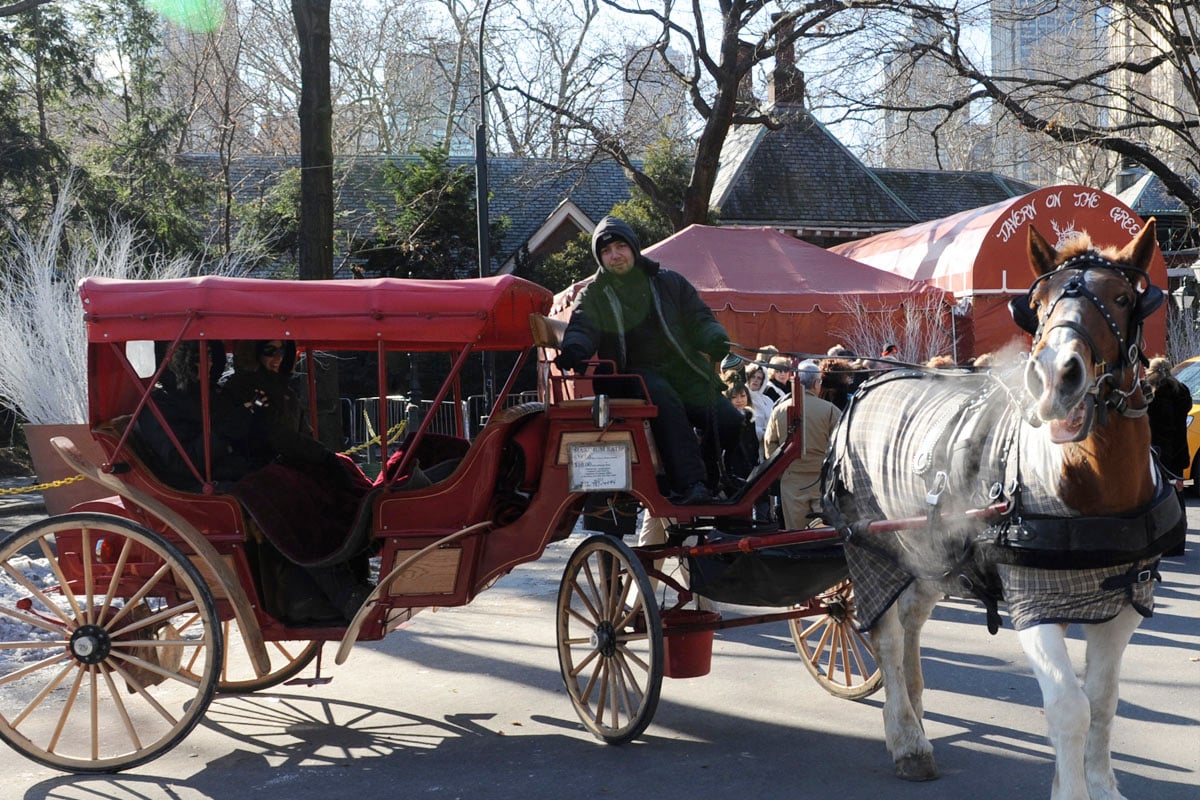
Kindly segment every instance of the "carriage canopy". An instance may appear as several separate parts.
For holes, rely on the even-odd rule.
[[[547,313],[553,296],[547,289],[510,275],[487,278],[442,281],[401,279],[302,281],[254,279],[212,276],[156,281],[86,278],[78,287],[86,316],[88,341],[93,344],[142,340],[173,340],[182,332],[185,339],[302,339],[311,347],[335,349],[373,349],[377,342],[403,342],[405,351],[432,351],[455,349],[469,343],[476,349],[507,350],[531,347],[530,312]]]

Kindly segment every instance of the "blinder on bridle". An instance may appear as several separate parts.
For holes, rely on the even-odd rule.
[[[1034,336],[1035,341],[1041,339],[1043,323],[1052,313],[1055,306],[1061,299],[1084,297],[1099,311],[1119,344],[1117,369],[1136,360],[1144,365],[1148,363],[1140,348],[1141,328],[1145,319],[1162,305],[1165,300],[1164,292],[1152,283],[1144,270],[1116,263],[1093,252],[1087,252],[1068,259],[1052,271],[1039,276],[1025,293],[1012,298],[1008,305],[1011,316],[1018,327]],[[1087,287],[1085,277],[1088,269],[1109,269],[1123,276],[1134,288],[1137,298],[1130,322],[1129,337],[1121,329],[1104,302]],[[1068,270],[1079,271],[1064,283],[1058,295],[1051,300],[1045,313],[1041,318],[1032,306],[1032,295],[1042,281]],[[1062,322],[1055,326],[1069,327],[1084,338],[1090,346],[1094,359],[1099,359],[1099,352],[1087,331],[1073,322]]]

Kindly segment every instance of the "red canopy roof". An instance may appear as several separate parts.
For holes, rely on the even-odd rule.
[[[930,285],[868,266],[767,227],[730,228],[693,225],[644,250],[645,255],[689,279],[735,341],[751,347],[771,344],[791,352],[820,352],[840,341],[839,331],[847,314],[849,299],[870,310],[894,310],[918,296],[944,299],[948,305],[954,302],[950,294]],[[590,281],[589,277],[555,296],[555,313],[562,317],[580,291]]]
[[[744,312],[764,312],[772,309],[786,313],[807,313],[818,309],[828,312],[843,312],[846,295],[855,295],[872,308],[894,307],[898,302],[922,294],[944,294],[926,284],[874,268],[766,227],[730,228],[693,225],[645,250],[645,255],[686,276],[714,309],[726,308]]]
[[[530,312],[547,313],[553,298],[549,290],[510,275],[489,278],[440,281],[393,279],[317,281],[284,281],[211,276],[159,281],[141,281],[87,278],[78,287],[84,305],[89,342],[174,339],[186,324],[184,338],[239,339],[301,338],[315,347],[373,348],[378,340],[403,343],[411,350],[456,349],[470,342],[483,349],[518,349],[533,345],[528,319]]]
[[[1086,231],[1097,246],[1124,246],[1142,228],[1143,220],[1118,199],[1099,190],[1081,185],[1060,185],[1040,189],[1020,197],[834,247],[830,250],[906,278],[927,281],[971,300],[976,354],[997,349],[1012,339],[1024,336],[1010,320],[1006,302],[1015,294],[1025,291],[1033,278],[1027,255],[1027,229],[1031,225],[1056,246]],[[1144,331],[1151,354],[1165,351],[1165,314],[1155,314],[1148,320]],[[1157,249],[1149,272],[1152,282],[1161,287],[1167,287],[1166,265]]]

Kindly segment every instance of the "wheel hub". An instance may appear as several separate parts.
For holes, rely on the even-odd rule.
[[[832,618],[839,623],[845,623],[849,616],[847,604],[844,597],[838,597],[829,601],[825,608],[827,614]]]
[[[98,625],[82,625],[72,633],[69,643],[69,648],[73,657],[84,664],[93,665],[102,662],[108,655],[111,649],[111,638],[106,630]]]
[[[590,643],[593,648],[599,651],[602,656],[607,657],[613,656],[616,650],[616,638],[615,629],[611,622],[606,620],[597,625],[590,638]]]

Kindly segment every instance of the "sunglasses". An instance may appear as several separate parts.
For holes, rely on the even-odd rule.
[[[267,345],[262,348],[262,355],[268,358],[283,354],[283,348],[272,345]]]

